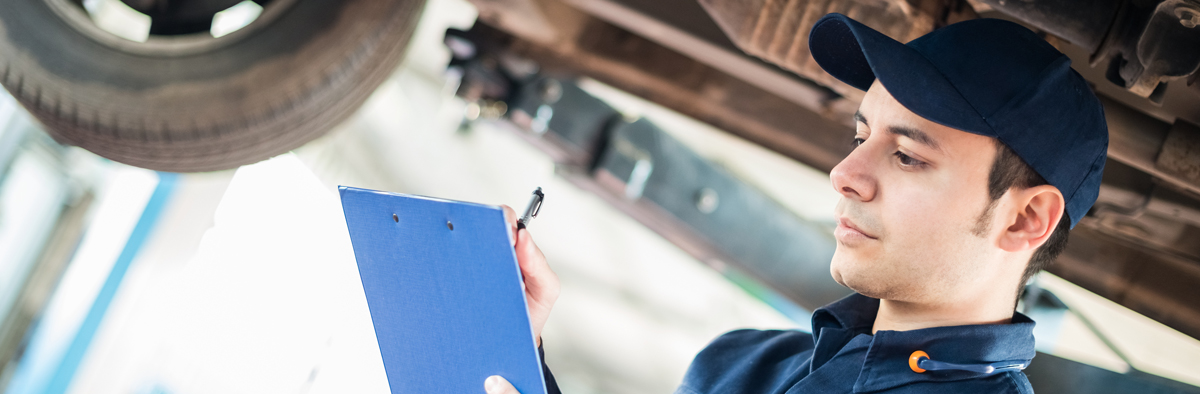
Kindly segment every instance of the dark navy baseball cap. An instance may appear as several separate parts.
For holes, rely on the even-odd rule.
[[[997,19],[977,19],[960,22],[935,30],[905,45],[842,14],[832,13],[817,21],[809,34],[809,48],[814,59],[829,74],[858,89],[866,91],[877,78],[898,102],[917,115],[943,125],[968,132],[995,138],[1009,147],[1050,184],[1058,188],[1066,201],[1066,212],[1073,228],[1096,201],[1106,158],[1108,132],[1101,104],[1086,81],[1070,67],[1070,59],[1030,30],[1016,23]]]

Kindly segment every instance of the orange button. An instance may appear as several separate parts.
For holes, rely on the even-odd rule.
[[[926,352],[919,350],[912,353],[909,359],[909,365],[912,370],[917,373],[923,373],[927,371],[919,367],[918,363],[922,358],[926,359],[930,358]]]

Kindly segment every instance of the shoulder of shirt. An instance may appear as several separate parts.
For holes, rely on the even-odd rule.
[[[676,394],[717,393],[736,391],[762,391],[778,382],[784,375],[778,374],[778,370],[795,370],[802,367],[814,345],[810,333],[794,330],[761,330],[743,329],[729,332],[718,337],[696,355]]]
[[[740,329],[725,333],[713,340],[707,347],[718,347],[722,348],[748,346],[760,347],[761,346],[782,345],[793,346],[797,343],[811,347],[812,335],[809,333],[797,330],[769,330],[747,329]]]
[[[708,344],[697,356],[696,361],[704,361],[719,355],[718,359],[726,361],[737,358],[762,359],[762,358],[775,359],[789,358],[798,353],[810,350],[815,346],[811,334],[796,330],[771,330],[741,329],[728,332],[718,337]]]
[[[798,330],[787,330],[773,329],[769,330],[751,329],[737,329],[723,334],[717,338],[714,342],[723,340],[766,339],[777,337],[789,337],[804,336],[811,337],[810,333]]]

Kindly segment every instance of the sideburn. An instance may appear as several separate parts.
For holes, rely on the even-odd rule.
[[[990,227],[992,219],[994,215],[994,210],[998,203],[999,199],[992,199],[983,212],[977,217],[976,222],[971,231],[972,234],[981,238],[986,238],[988,227]]]

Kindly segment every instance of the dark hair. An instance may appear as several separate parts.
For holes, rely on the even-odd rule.
[[[1009,147],[1005,144],[997,141],[997,154],[989,174],[988,185],[988,190],[991,203],[981,218],[985,223],[990,220],[991,212],[999,198],[1007,191],[1012,188],[1022,189],[1049,184],[1046,180],[1035,171]],[[1071,223],[1068,214],[1064,212],[1054,231],[1045,243],[1034,252],[1026,268],[1018,285],[1017,294],[1019,299],[1026,283],[1035,274],[1045,268],[1061,254],[1067,243]],[[986,228],[986,223],[981,226]]]

